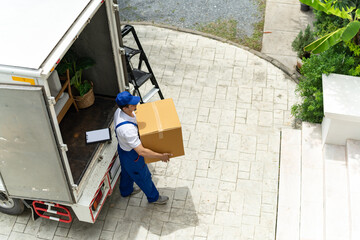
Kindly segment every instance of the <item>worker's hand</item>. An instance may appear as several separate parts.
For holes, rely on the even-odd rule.
[[[162,153],[162,155],[160,159],[162,160],[160,161],[167,162],[171,160],[169,158],[174,155],[170,153]]]

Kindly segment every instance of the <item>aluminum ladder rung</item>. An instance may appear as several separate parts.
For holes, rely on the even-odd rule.
[[[145,103],[149,101],[160,89],[155,87],[151,89],[143,98],[143,102]]]

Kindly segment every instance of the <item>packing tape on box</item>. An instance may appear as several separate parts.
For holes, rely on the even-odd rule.
[[[159,131],[159,139],[163,139],[163,130],[159,114],[158,110],[156,106],[155,102],[151,102],[153,103],[151,104],[155,115],[157,127]]]

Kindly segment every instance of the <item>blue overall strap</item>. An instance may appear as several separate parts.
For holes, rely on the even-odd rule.
[[[117,137],[116,129],[121,126],[125,124],[132,124],[138,128],[138,125],[136,123],[129,121],[126,121],[122,122],[116,125],[115,130],[115,134]],[[138,132],[139,137],[140,139],[140,136]]]

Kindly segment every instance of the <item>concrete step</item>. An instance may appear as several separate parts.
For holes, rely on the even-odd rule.
[[[279,188],[278,211],[276,230],[276,240],[288,240],[290,239],[295,240],[299,239],[300,203],[300,191],[301,169],[301,130],[291,129],[283,129],[281,135],[281,144],[280,167]]]
[[[360,141],[354,140],[347,140],[346,146],[347,166],[349,183],[350,217],[350,235],[352,240],[360,239]]]
[[[323,149],[324,153],[325,200],[325,222],[326,226],[325,231],[326,240],[345,239],[350,239],[349,202],[348,179],[347,168],[345,154],[345,146],[325,144]]]
[[[290,239],[295,240],[339,240],[348,239],[355,240],[360,239],[360,141],[348,140],[345,146],[327,144],[323,145],[321,140],[322,138],[321,125],[317,124],[302,123],[302,130],[288,129],[283,129],[281,143],[279,188],[278,209],[276,232],[276,240]]]
[[[324,239],[324,235],[323,231],[324,227],[324,192],[323,169],[322,145],[321,124],[312,124],[304,122],[302,125],[302,140],[301,163],[301,198],[300,231],[300,239],[313,240],[320,240]]]

